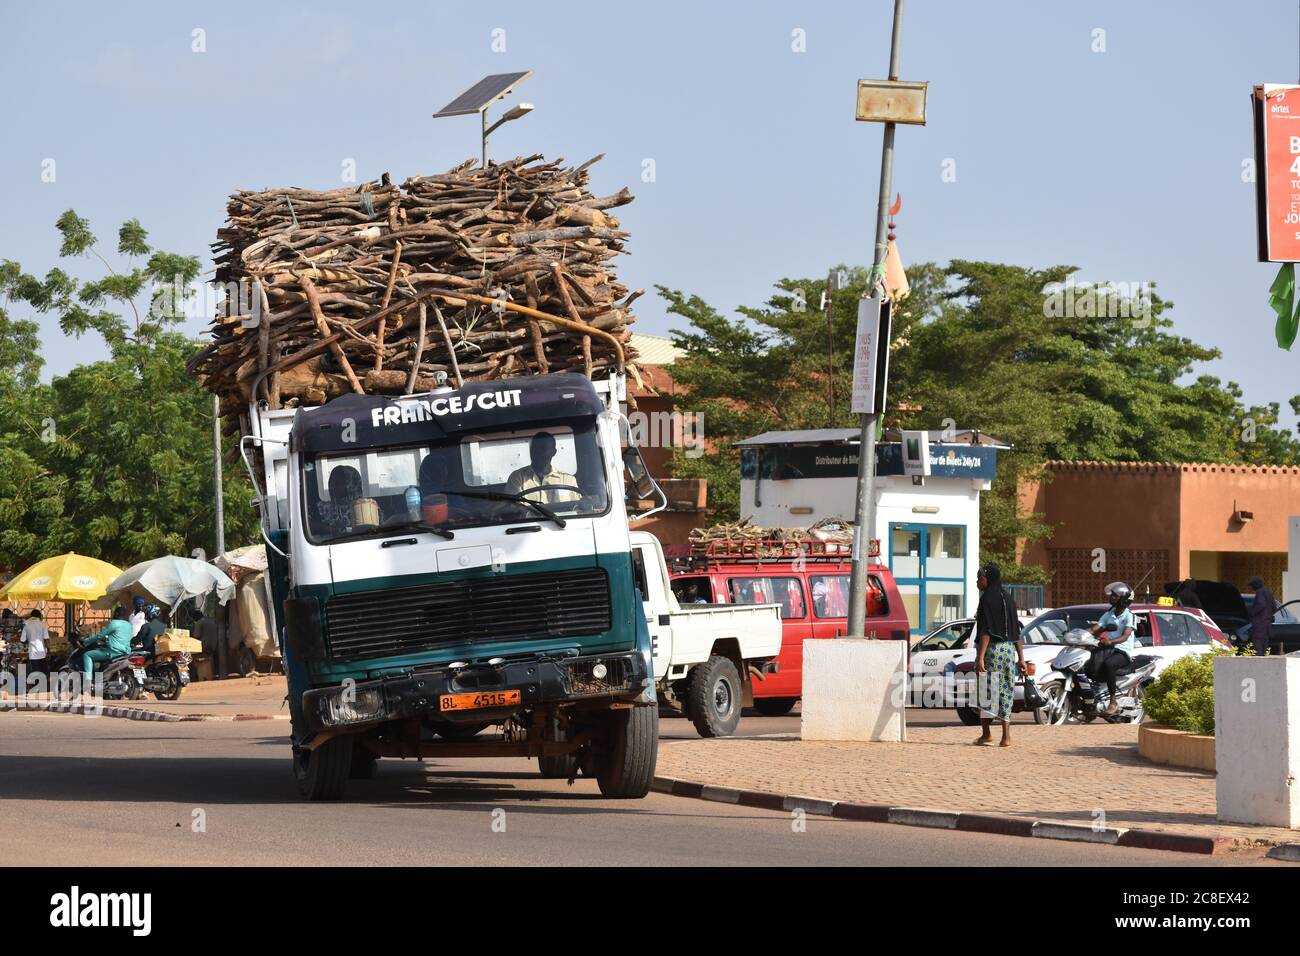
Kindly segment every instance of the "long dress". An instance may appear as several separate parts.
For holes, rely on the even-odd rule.
[[[983,674],[979,692],[980,716],[987,719],[1007,721],[1011,719],[1017,668],[1017,658],[1013,641],[989,643],[985,654],[986,670]]]

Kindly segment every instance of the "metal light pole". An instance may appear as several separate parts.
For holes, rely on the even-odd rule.
[[[503,116],[490,126],[487,123],[487,108],[481,110],[482,122],[482,166],[486,170],[488,159],[488,141],[491,134],[498,128],[506,123],[520,118],[533,110],[534,106],[528,103],[520,103],[507,112]]]
[[[215,533],[216,555],[223,554],[225,550],[224,527],[224,509],[223,476],[220,413],[220,398],[214,394],[212,398],[213,410],[214,487],[215,505]]]
[[[865,637],[865,631],[869,546],[875,523],[874,485],[877,418],[884,410],[877,408],[875,413],[861,415],[861,421],[850,591],[849,614],[847,624],[847,637]],[[886,253],[887,213],[891,191],[895,128],[895,122],[886,122],[884,126],[876,232],[872,270],[869,274],[869,296],[881,296],[877,275]],[[899,77],[903,0],[895,0],[894,5],[889,74],[889,81],[897,81]],[[880,338],[878,348],[889,350],[889,339],[887,333]]]
[[[220,408],[220,399],[215,393],[212,398],[213,421],[214,481],[215,516],[215,536],[216,556],[223,555],[225,550],[224,527],[224,500]],[[214,674],[215,679],[224,679],[226,675],[226,652],[228,608],[219,606],[217,612],[217,645],[215,649]]]

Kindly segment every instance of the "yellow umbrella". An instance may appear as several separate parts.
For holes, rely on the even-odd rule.
[[[38,562],[13,578],[0,592],[0,601],[33,600],[76,601],[95,600],[105,593],[109,584],[122,573],[120,569],[106,562],[73,553],[69,553]]]

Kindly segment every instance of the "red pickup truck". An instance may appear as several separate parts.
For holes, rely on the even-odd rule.
[[[709,542],[696,553],[673,559],[669,574],[673,591],[680,604],[780,604],[783,625],[782,648],[777,660],[779,670],[753,683],[754,706],[764,716],[787,715],[802,693],[802,649],[804,639],[841,637],[846,633],[851,563],[846,545],[810,539],[804,540],[760,541],[746,540]],[[867,637],[908,641],[910,630],[902,599],[889,569],[876,562],[874,550],[869,568],[866,626]]]

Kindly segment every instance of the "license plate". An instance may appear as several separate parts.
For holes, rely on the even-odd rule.
[[[146,675],[144,670],[140,668],[133,669],[134,675],[136,680],[142,683],[145,679]]]
[[[521,690],[515,689],[503,691],[441,695],[439,699],[439,710],[444,711],[489,708],[517,705],[521,703]]]

